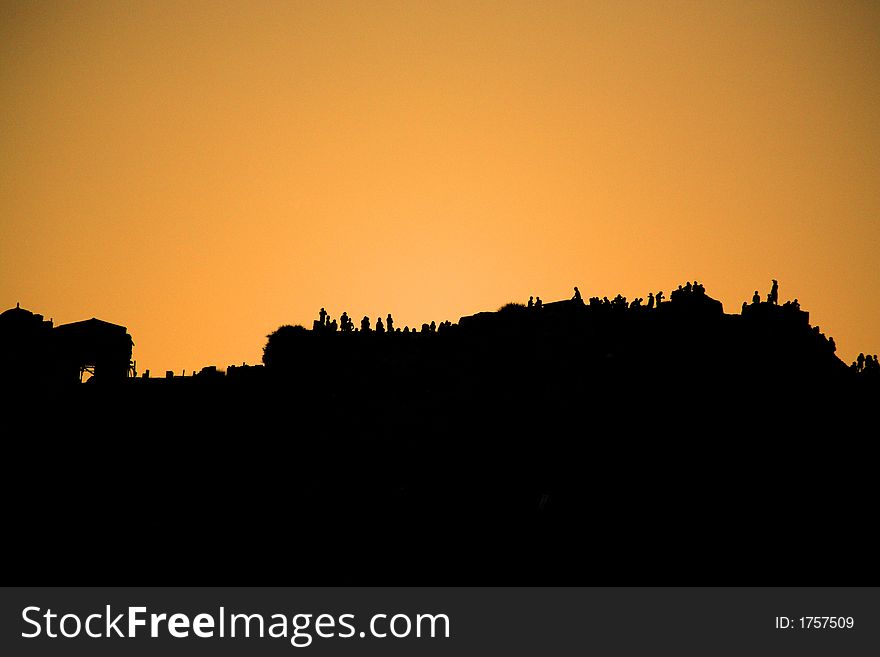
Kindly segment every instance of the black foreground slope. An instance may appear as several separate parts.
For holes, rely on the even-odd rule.
[[[266,368],[248,375],[7,390],[6,543],[16,576],[28,582],[126,583],[505,584],[876,583],[876,438],[878,379],[847,368],[801,312],[759,303],[737,316],[723,315],[719,304],[706,296],[649,310],[565,302],[534,310],[514,307],[461,320],[437,334],[295,332],[275,349]]]

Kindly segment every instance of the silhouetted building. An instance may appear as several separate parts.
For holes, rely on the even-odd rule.
[[[55,330],[57,337],[58,359],[62,379],[66,381],[80,381],[84,373],[91,372],[97,382],[124,380],[130,374],[133,342],[125,327],[94,318],[58,326]]]
[[[21,308],[18,303],[15,307],[0,314],[0,374],[5,381],[28,382],[52,378],[54,368],[54,356],[53,325],[52,321],[45,321],[42,316]]]
[[[133,373],[132,354],[133,342],[125,327],[93,318],[88,320],[53,327],[53,322],[44,320],[42,315],[32,313],[18,306],[0,314],[0,360],[6,380],[36,383],[80,382],[88,371],[98,381],[123,380]]]

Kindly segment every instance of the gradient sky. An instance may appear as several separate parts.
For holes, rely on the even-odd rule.
[[[141,372],[259,362],[266,334],[285,323],[310,324],[321,306],[359,318],[393,313],[398,326],[459,317],[538,294],[546,301],[568,297],[576,284],[585,296],[641,296],[697,278],[731,312],[777,277],[782,300],[796,297],[844,356],[880,351],[880,12],[875,2],[649,2],[515,2],[380,2],[175,2],[3,2],[0,6],[0,307],[23,306],[61,323],[95,316],[130,327]]]

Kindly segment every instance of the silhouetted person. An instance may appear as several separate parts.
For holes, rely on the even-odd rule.
[[[436,333],[436,325],[435,321],[432,321],[430,324],[430,332],[432,333]]]
[[[778,304],[778,282],[776,279],[772,279],[772,285],[771,290],[768,296],[768,302],[772,304]]]
[[[383,333],[385,332],[385,328],[382,321],[381,317],[377,318],[376,328],[376,332],[379,333]]]
[[[364,317],[361,322],[361,330],[362,332],[366,332],[370,331],[370,320],[368,316],[364,316]]]
[[[392,315],[389,313],[387,316],[386,323],[388,332],[390,333],[394,332],[393,321]]]
[[[857,358],[857,370],[860,372],[864,370],[865,362],[865,357],[864,353],[859,353],[858,357]]]
[[[539,311],[542,307],[542,301],[540,297],[537,297],[535,303],[535,309]]]
[[[320,323],[322,326],[326,324],[325,323],[327,318],[327,313],[323,307],[322,306],[319,313]]]
[[[534,303],[533,296],[530,296],[527,305],[528,309],[532,309],[534,305]]]
[[[755,290],[752,300],[752,304],[756,305],[760,303],[760,296],[758,290]]]
[[[741,314],[745,314],[746,312],[747,306],[747,302],[743,301],[745,302],[742,303]]]
[[[649,294],[647,304],[647,308],[649,309],[653,309],[654,307],[654,302],[655,302],[653,293],[649,292]]]
[[[341,330],[343,332],[347,332],[351,331],[352,327],[350,324],[350,319],[346,312],[343,312],[340,318]]]
[[[656,304],[659,309],[659,307],[664,297],[662,290],[656,294]]]
[[[581,294],[577,286],[574,287],[574,292],[573,301],[581,301],[582,303],[582,299]]]

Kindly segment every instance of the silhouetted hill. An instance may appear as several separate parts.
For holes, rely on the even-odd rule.
[[[268,337],[263,368],[205,369],[199,376],[18,388],[15,475],[7,493],[17,558],[72,578],[88,572],[100,581],[119,569],[137,581],[155,574],[201,582],[227,572],[229,582],[283,581],[437,583],[728,583],[801,581],[806,571],[819,583],[862,582],[875,572],[871,533],[875,494],[871,469],[878,379],[875,367],[849,368],[836,357],[834,343],[809,324],[809,316],[794,304],[754,303],[726,315],[720,303],[695,286],[657,305],[623,300],[571,300],[530,307],[514,305],[413,331],[356,330],[347,316],[337,324],[324,313],[311,329],[284,326]]]

